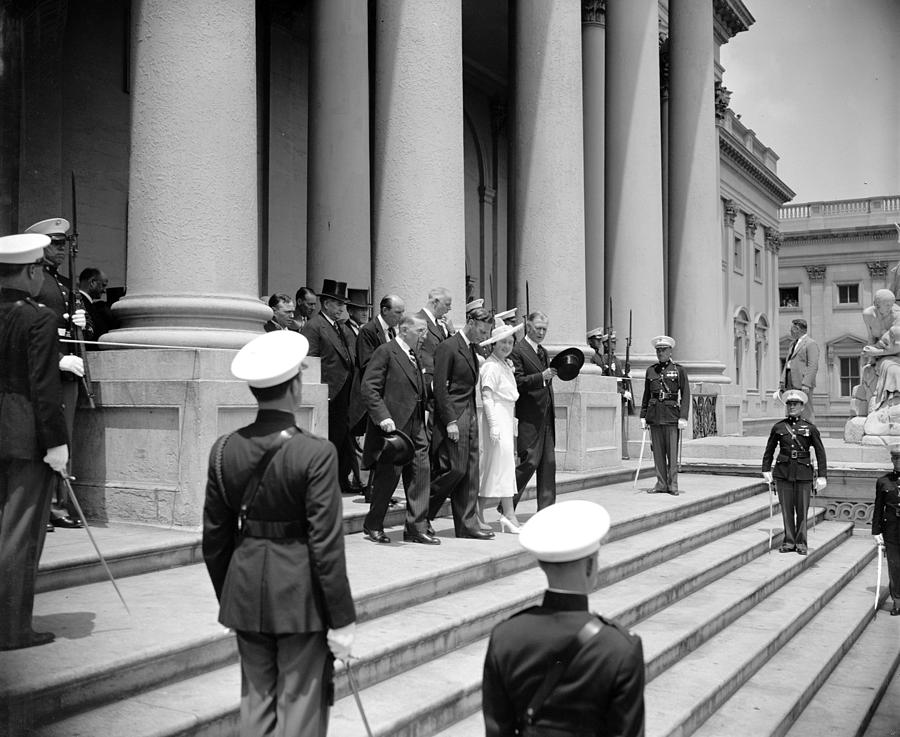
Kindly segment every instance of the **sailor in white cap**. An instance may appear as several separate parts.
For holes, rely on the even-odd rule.
[[[645,374],[645,383],[640,414],[642,430],[650,429],[652,449],[657,479],[654,487],[650,493],[667,493],[677,496],[679,492],[678,483],[678,456],[681,434],[687,427],[691,403],[687,372],[670,358],[676,342],[670,336],[661,335],[650,340],[659,361],[648,367]]]
[[[54,639],[53,633],[33,631],[32,624],[35,578],[44,540],[51,499],[58,480],[57,472],[65,472],[68,456],[68,435],[62,408],[57,332],[54,313],[34,300],[44,279],[41,260],[50,238],[39,233],[0,237],[0,365],[0,461],[0,572],[0,650],[10,650],[48,643]]]
[[[341,500],[338,483],[336,450],[331,443],[296,427],[302,396],[301,366],[308,350],[307,338],[293,331],[273,331],[254,339],[238,352],[231,366],[234,377],[247,382],[259,406],[255,422],[217,440],[211,451],[204,515],[203,554],[220,606],[219,623],[235,630],[242,667],[241,734],[283,734],[326,735],[328,694],[332,677],[331,651],[336,659],[348,660],[354,636],[355,610],[346,573]]]
[[[774,480],[780,503],[784,526],[784,540],[778,551],[784,553],[795,551],[801,555],[807,555],[807,516],[810,494],[815,484],[815,491],[823,490],[827,484],[827,463],[825,451],[819,432],[815,425],[802,417],[803,408],[808,401],[807,395],[799,390],[792,389],[782,393],[782,400],[785,404],[787,416],[775,424],[770,433],[762,461],[763,476],[770,485]],[[815,450],[817,470],[815,474],[811,460],[810,448]],[[776,447],[779,453],[775,458]]]
[[[900,483],[900,445],[893,445],[889,451],[893,470],[879,478],[876,484],[872,523],[872,534],[877,545],[884,548],[886,557],[889,577],[889,589],[893,602],[891,616],[900,616]]]
[[[466,315],[473,310],[483,308],[484,302],[484,298],[479,298],[470,301],[466,303],[465,308]]]
[[[644,664],[641,640],[614,621],[590,613],[588,597],[597,587],[600,543],[610,528],[610,517],[602,506],[585,500],[563,501],[538,511],[521,529],[519,543],[536,557],[549,582],[542,604],[521,611],[493,628],[484,665],[482,697],[486,737],[498,737],[529,732],[530,726],[535,734],[575,734],[636,737],[644,732]],[[557,659],[563,664],[559,667],[552,666]]]

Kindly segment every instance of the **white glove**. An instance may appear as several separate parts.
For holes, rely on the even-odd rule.
[[[490,431],[490,438],[493,443],[499,443],[501,435],[499,428],[492,428]]]
[[[625,390],[623,394],[623,396],[627,401],[631,401],[633,397],[632,398],[632,394],[629,390]]]
[[[765,481],[769,484],[771,484],[773,480],[773,475],[771,471],[764,471],[762,474]]]
[[[686,419],[679,419],[678,422],[678,428],[679,430],[683,430],[687,429],[688,424]]]
[[[387,418],[379,423],[379,426],[383,432],[388,433],[392,432],[396,429],[394,421],[390,418]]]
[[[645,418],[640,418],[640,424],[643,431],[647,428],[647,423]]]
[[[355,636],[355,622],[344,627],[335,629],[329,629],[327,633],[327,644],[333,655],[336,659],[347,662],[351,655],[351,651]]]
[[[82,329],[86,327],[87,322],[85,310],[83,309],[77,309],[74,313],[72,320],[73,324]]]
[[[827,479],[819,477],[821,478],[817,478],[815,483],[816,491],[820,491],[826,488],[827,484]]]
[[[83,360],[81,357],[74,355],[65,355],[60,359],[59,366],[60,371],[70,372],[80,377],[84,377],[84,365]]]
[[[875,543],[879,546],[884,546],[883,535],[879,533],[873,536]]]
[[[61,445],[48,449],[43,459],[55,472],[65,472],[69,457],[68,449],[67,445]]]

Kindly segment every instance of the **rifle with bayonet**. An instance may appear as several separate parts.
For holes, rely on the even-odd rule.
[[[69,243],[68,254],[68,264],[70,284],[68,299],[68,327],[70,336],[76,341],[75,346],[76,354],[82,359],[84,372],[81,380],[90,409],[96,409],[86,348],[83,342],[84,337],[82,329],[73,321],[76,309],[85,310],[80,295],[76,261],[78,249],[77,212],[76,184],[74,170],[71,174],[72,202],[72,232],[68,239]]]
[[[632,342],[632,310],[629,310],[629,329],[626,344],[626,350],[623,371],[623,388],[630,393],[632,398],[627,400],[627,415],[634,415],[634,406],[632,386],[632,382],[630,376],[631,369],[630,358],[630,350]]]

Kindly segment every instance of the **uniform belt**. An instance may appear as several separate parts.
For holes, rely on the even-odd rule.
[[[787,462],[793,460],[808,460],[811,456],[809,451],[792,451],[789,453],[780,453],[777,459],[778,462]]]
[[[275,521],[252,519],[246,519],[241,532],[246,537],[269,539],[293,539],[303,542],[307,542],[306,525],[305,521]]]
[[[661,400],[665,400],[670,399],[675,401],[677,392],[655,391],[657,392],[651,392],[651,397],[657,399]]]

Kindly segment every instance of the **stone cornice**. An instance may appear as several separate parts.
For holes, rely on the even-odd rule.
[[[725,43],[740,32],[747,31],[755,21],[755,19],[741,0],[713,0],[714,26],[719,43]]]
[[[765,191],[772,195],[779,204],[783,204],[793,198],[796,193],[792,190],[774,173],[753,157],[748,154],[741,142],[725,129],[718,127],[719,145],[721,151],[727,159],[754,181],[760,184]]]
[[[606,23],[606,0],[582,0],[582,24],[600,25],[605,27]]]
[[[863,226],[857,228],[835,229],[822,229],[784,233],[783,238],[786,245],[796,245],[803,242],[831,240],[837,241],[860,240],[892,240],[896,238],[896,229],[892,226]]]

